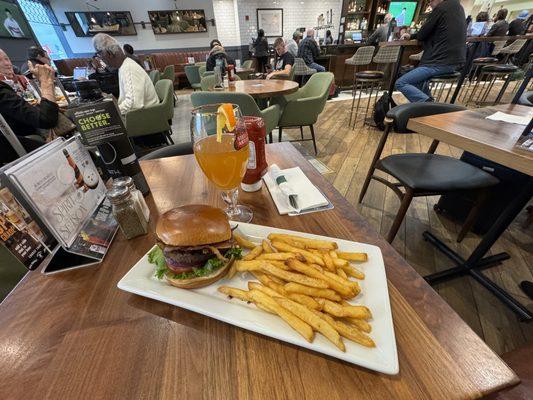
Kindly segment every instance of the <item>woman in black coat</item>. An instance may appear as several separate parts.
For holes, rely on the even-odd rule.
[[[268,47],[268,42],[264,35],[264,30],[259,28],[258,36],[254,42],[254,50],[255,56],[257,63],[258,68],[258,72],[265,73],[266,71],[266,66],[268,63],[268,54],[269,56]]]

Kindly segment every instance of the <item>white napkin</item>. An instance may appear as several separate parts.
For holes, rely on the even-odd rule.
[[[316,209],[316,211],[332,208],[332,206],[328,199],[322,194],[320,190],[315,187],[299,167],[281,170],[286,179],[291,191],[297,194],[297,202],[300,209],[296,210],[290,205],[288,196],[282,191],[273,178],[271,168],[278,167],[274,165],[269,168],[269,172],[262,177],[280,214],[283,215],[289,214],[294,215]]]
[[[531,120],[532,116],[531,115],[527,116],[518,116],[501,112],[497,112],[485,118],[491,120],[517,124],[526,126]]]

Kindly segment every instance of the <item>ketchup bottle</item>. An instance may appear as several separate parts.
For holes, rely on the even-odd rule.
[[[266,159],[265,151],[266,129],[264,121],[261,117],[249,116],[243,116],[249,139],[249,158],[246,173],[241,184],[242,189],[247,192],[252,192],[260,190],[262,186],[262,176],[267,172],[268,166]]]

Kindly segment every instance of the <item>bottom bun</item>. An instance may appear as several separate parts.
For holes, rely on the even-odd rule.
[[[229,270],[233,260],[222,267],[218,269],[212,274],[200,277],[185,279],[177,279],[169,278],[168,275],[166,277],[167,281],[173,286],[180,288],[189,289],[193,289],[202,287],[207,286],[221,279],[226,275]]]

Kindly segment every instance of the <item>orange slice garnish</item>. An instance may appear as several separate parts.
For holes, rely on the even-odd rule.
[[[225,127],[230,133],[235,129],[236,121],[234,112],[233,105],[229,103],[225,103],[220,105],[217,111],[217,142],[221,142],[222,138],[223,128]]]

